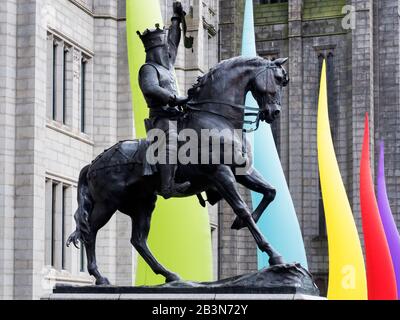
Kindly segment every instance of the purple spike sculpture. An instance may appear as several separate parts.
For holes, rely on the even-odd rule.
[[[380,155],[378,168],[377,187],[377,198],[379,210],[382,222],[385,232],[390,251],[391,256],[394,269],[396,277],[398,297],[400,297],[400,236],[398,231],[396,225],[389,203],[386,187],[384,165],[384,143],[385,142],[381,141],[380,148]]]

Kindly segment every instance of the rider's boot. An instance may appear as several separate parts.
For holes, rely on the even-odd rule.
[[[190,182],[179,183],[175,183],[174,179],[176,170],[178,165],[169,164],[159,165],[161,181],[160,195],[167,199],[172,197],[176,197],[183,196],[185,191],[191,186]]]

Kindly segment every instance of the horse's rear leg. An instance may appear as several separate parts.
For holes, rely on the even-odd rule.
[[[257,223],[263,213],[271,202],[275,199],[276,191],[272,186],[268,184],[257,170],[253,169],[249,175],[239,175],[235,177],[238,183],[251,190],[258,193],[263,194],[263,197],[257,208],[254,211],[252,215],[254,221]],[[240,230],[246,226],[243,220],[242,221],[238,216],[233,223],[231,228],[236,230]]]
[[[178,275],[168,270],[158,262],[149,249],[147,244],[147,240],[149,232],[152,213],[155,207],[156,197],[155,195],[154,197],[150,198],[145,201],[141,201],[140,205],[135,208],[135,212],[130,215],[132,219],[132,233],[131,242],[137,251],[151,268],[155,274],[161,274],[166,278],[166,282],[178,281],[181,278]]]
[[[283,259],[279,253],[268,243],[253,219],[250,211],[246,204],[240,195],[235,184],[236,180],[231,169],[227,166],[222,165],[214,175],[215,185],[220,193],[232,208],[237,216],[244,221],[255,240],[259,249],[268,254],[270,266],[284,263]]]
[[[109,280],[101,275],[98,269],[96,258],[96,239],[97,233],[110,219],[116,210],[107,205],[103,203],[96,203],[91,214],[89,219],[90,225],[90,232],[86,240],[85,246],[87,258],[87,267],[89,274],[95,277],[96,281],[96,285],[108,285],[110,284]]]

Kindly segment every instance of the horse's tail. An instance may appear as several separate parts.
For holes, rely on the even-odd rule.
[[[76,224],[76,229],[69,237],[66,244],[68,247],[72,242],[78,249],[78,240],[82,243],[86,243],[90,232],[89,216],[93,208],[93,200],[90,193],[88,185],[87,174],[90,166],[88,165],[81,170],[78,183],[77,197],[78,203],[78,207],[75,213],[74,217]]]

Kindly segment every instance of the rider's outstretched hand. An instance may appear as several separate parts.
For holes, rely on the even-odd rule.
[[[175,98],[170,101],[169,105],[172,107],[178,106],[182,106],[186,104],[189,100],[190,99],[186,96],[176,96]]]

